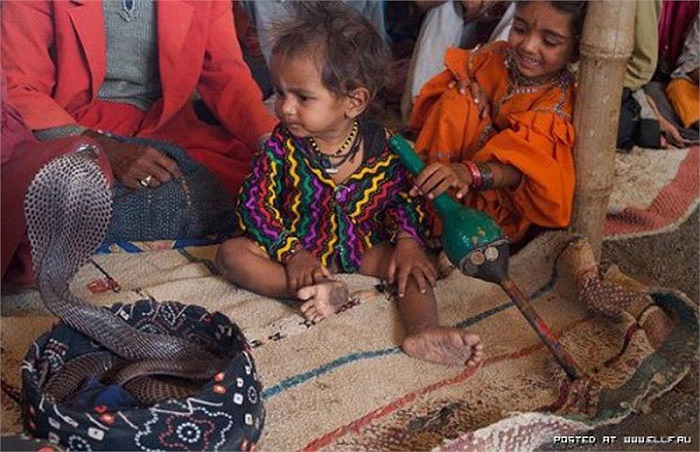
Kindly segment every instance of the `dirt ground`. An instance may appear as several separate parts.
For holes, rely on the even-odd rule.
[[[698,419],[700,400],[699,396],[698,361],[696,360],[687,376],[675,388],[652,403],[650,413],[634,415],[617,425],[598,429],[590,433],[599,440],[594,447],[586,446],[569,447],[565,450],[598,450],[611,451],[615,450],[672,451],[679,450],[700,451],[700,426]],[[647,284],[680,290],[697,304],[700,297],[698,292],[699,278],[700,219],[697,208],[689,219],[674,231],[649,237],[604,243],[603,250],[603,258],[608,259],[619,266],[624,273]],[[600,439],[605,435],[616,435],[619,439],[626,435],[643,436],[657,436],[680,435],[692,437],[692,444],[667,446],[659,445],[626,447],[622,445],[610,446],[602,445]],[[548,444],[540,450],[563,450],[560,446]]]

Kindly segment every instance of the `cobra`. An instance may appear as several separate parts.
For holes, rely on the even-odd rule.
[[[25,209],[35,271],[37,275],[40,294],[47,309],[65,323],[105,347],[108,351],[84,356],[71,360],[59,371],[49,376],[43,387],[60,402],[78,388],[86,377],[90,376],[123,386],[143,404],[152,404],[164,399],[184,396],[197,391],[193,380],[207,379],[225,366],[227,361],[195,344],[178,337],[143,332],[129,325],[111,311],[91,304],[75,296],[70,289],[71,280],[100,244],[106,232],[112,210],[111,187],[111,170],[105,156],[94,145],[82,145],[74,153],[52,160],[37,173],[25,196]],[[167,383],[151,378],[157,375],[173,376],[185,379],[182,384]]]

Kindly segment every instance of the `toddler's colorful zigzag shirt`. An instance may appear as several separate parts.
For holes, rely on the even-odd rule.
[[[412,198],[407,194],[412,185],[412,176],[388,146],[386,138],[386,129],[375,124],[362,122],[360,126],[360,135],[364,140],[364,156],[360,167],[339,185],[330,178],[305,140],[294,136],[282,125],[278,125],[254,161],[252,171],[242,186],[238,201],[237,212],[239,223],[246,235],[271,256],[281,262],[300,242],[307,251],[316,255],[324,266],[343,272],[356,272],[361,264],[364,253],[378,243],[394,240],[399,232],[404,231],[423,245],[425,215],[421,199]]]

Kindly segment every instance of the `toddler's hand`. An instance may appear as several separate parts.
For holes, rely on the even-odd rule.
[[[313,285],[332,276],[331,272],[316,259],[312,254],[305,250],[301,250],[287,260],[285,268],[287,274],[288,288],[290,292],[296,294],[299,289]]]
[[[397,282],[398,297],[404,296],[409,277],[413,277],[421,293],[425,293],[429,287],[434,287],[437,280],[437,268],[434,262],[430,260],[419,244],[410,238],[402,238],[397,241],[389,266],[388,273],[388,279],[390,283]]]

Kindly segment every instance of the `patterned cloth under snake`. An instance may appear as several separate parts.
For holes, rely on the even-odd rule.
[[[25,397],[25,426],[34,436],[46,436],[72,449],[87,446],[91,449],[213,449],[224,448],[244,449],[257,442],[264,419],[264,412],[259,395],[261,389],[247,343],[239,328],[220,313],[209,313],[200,307],[171,302],[156,303],[152,300],[142,300],[131,305],[117,304],[106,310],[82,301],[71,293],[69,282],[102,241],[110,219],[111,207],[110,171],[104,155],[92,146],[83,146],[74,153],[54,159],[38,173],[29,189],[25,202],[28,230],[41,295],[46,307],[63,322],[38,339],[28,353],[23,368],[23,389]],[[220,431],[203,444],[200,440],[206,437],[195,415],[189,424],[173,431],[173,416],[181,420],[197,411],[196,406],[202,406],[206,425],[218,425]],[[146,426],[146,436],[133,435],[139,425]],[[91,413],[102,421],[95,424],[106,428],[97,432]],[[239,396],[225,397],[226,393],[236,388]],[[152,435],[159,431],[172,434]],[[219,410],[227,414],[221,418]]]

